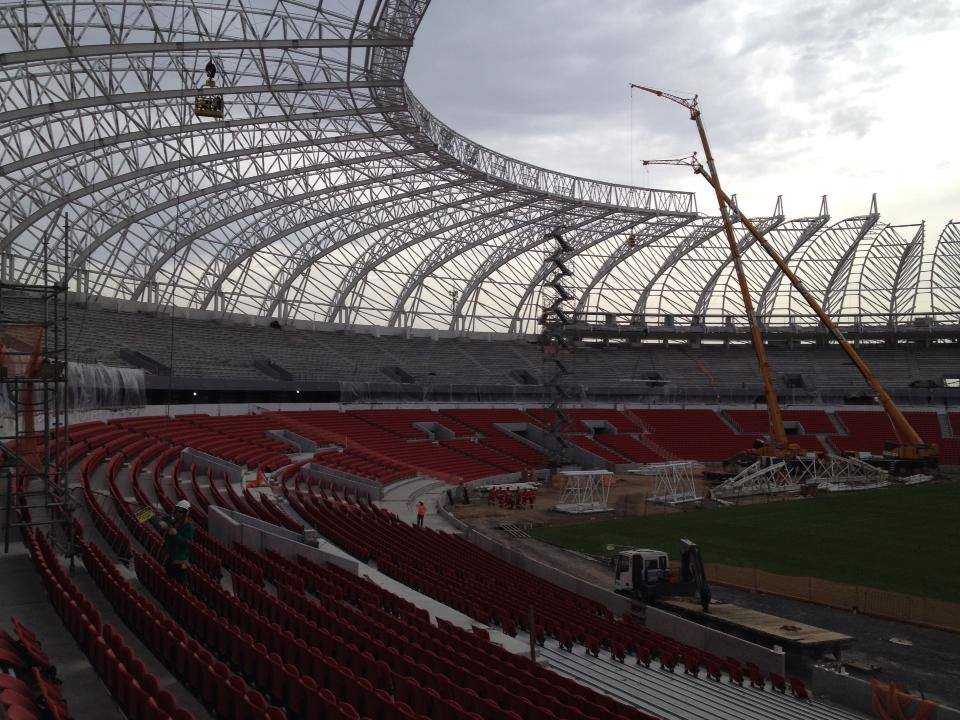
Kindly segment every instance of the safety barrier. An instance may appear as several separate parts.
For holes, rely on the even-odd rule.
[[[851,610],[878,617],[956,632],[960,632],[960,604],[929,598],[804,576],[790,576],[771,573],[754,568],[741,567],[715,563],[706,563],[706,571],[710,582],[752,591],[756,591],[847,610]]]

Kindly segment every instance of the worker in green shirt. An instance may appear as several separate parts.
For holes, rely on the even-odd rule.
[[[171,578],[178,581],[183,581],[189,564],[191,547],[196,527],[189,521],[190,502],[186,500],[180,500],[174,508],[173,514],[168,514],[162,517],[154,517],[150,519],[150,524],[164,535],[166,552],[166,571]]]

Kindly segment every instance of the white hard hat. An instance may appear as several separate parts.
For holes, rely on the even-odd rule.
[[[189,511],[191,507],[190,501],[183,499],[176,503],[175,509],[182,509],[186,511]]]

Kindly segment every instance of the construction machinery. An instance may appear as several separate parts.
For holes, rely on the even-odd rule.
[[[643,165],[656,164],[688,165],[708,182],[715,192],[751,331],[753,345],[757,358],[770,420],[770,439],[749,451],[757,457],[758,465],[792,460],[803,454],[797,445],[788,441],[776,392],[767,360],[759,321],[755,313],[733,228],[734,223],[742,224],[804,299],[859,371],[876,396],[890,420],[897,442],[887,444],[882,456],[852,458],[846,465],[854,468],[854,475],[858,472],[854,459],[879,468],[889,469],[890,473],[901,477],[925,472],[938,466],[938,449],[936,444],[924,442],[844,335],[771,243],[743,213],[721,186],[696,97],[685,98],[648,87],[631,84],[631,89],[638,89],[669,100],[686,108],[696,125],[707,164],[706,168],[696,159],[696,154],[677,160],[645,160]]]
[[[206,118],[223,119],[225,115],[224,99],[222,95],[213,93],[212,89],[217,88],[215,78],[217,71],[217,66],[211,59],[204,68],[208,79],[200,90],[200,94],[196,95],[194,101],[194,115],[199,118]]]
[[[614,591],[648,603],[667,597],[696,597],[706,614],[709,610],[711,595],[699,546],[689,540],[681,538],[681,558],[679,576],[670,568],[668,555],[665,551],[650,549],[632,549],[620,551],[615,559],[614,568]]]

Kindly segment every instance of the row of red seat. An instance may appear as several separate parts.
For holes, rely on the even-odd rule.
[[[393,514],[381,509],[300,495],[298,499],[320,533],[338,543],[337,537],[346,537],[348,547],[362,548],[361,558],[374,559],[382,572],[479,620],[498,624],[509,634],[515,634],[518,628],[526,629],[532,606],[534,610],[534,633],[542,632],[566,644],[577,642],[585,645],[592,637],[600,647],[608,648],[621,637],[650,649],[651,654],[681,654],[687,646],[623,620],[615,620],[605,607],[562,589],[492,556],[460,537],[425,529],[418,529],[399,521]]]
[[[124,579],[111,561],[94,546],[85,543],[80,547],[85,567],[124,621],[164,665],[174,674],[219,718],[245,720],[282,720],[286,717],[280,708],[268,707],[256,691],[248,689],[242,678],[216,667],[210,654],[193,641],[188,639],[183,629],[139,593]],[[129,717],[149,719],[163,716],[154,714],[148,706],[141,704],[135,712],[128,712]],[[151,699],[158,694],[158,685],[155,677],[146,672],[144,683]],[[138,564],[143,563],[143,557],[136,553],[135,560]]]
[[[156,680],[133,655],[120,636],[115,633],[110,625],[102,623],[101,616],[92,603],[68,576],[57,559],[45,535],[39,531],[34,533],[28,528],[24,530],[24,541],[30,552],[53,605],[116,701],[121,710],[128,716],[148,720],[193,720],[193,715],[177,706],[172,696],[159,691]],[[89,546],[80,540],[81,553],[89,554]]]
[[[387,484],[415,475],[414,471],[409,468],[383,460],[374,458],[362,452],[349,449],[344,449],[337,451],[329,451],[317,453],[314,457],[314,462],[352,475]]]
[[[671,670],[682,661],[686,672],[698,677],[701,669],[717,681],[725,671],[732,682],[742,683],[744,674],[750,677],[755,687],[763,689],[765,678],[757,667],[730,657],[722,658],[672,639],[632,622],[628,615],[616,620],[606,609],[586,601],[563,602],[564,591],[487,554],[461,538],[400,523],[390,512],[324,498],[321,502],[304,497],[305,505],[317,509],[317,517],[328,520],[331,514],[318,508],[340,512],[352,518],[343,527],[367,528],[377,539],[367,541],[368,554],[377,561],[378,569],[408,585],[484,622],[493,622],[513,636],[518,628],[531,632],[542,645],[547,635],[556,638],[562,648],[571,649],[574,643],[582,644],[590,654],[598,655],[601,649],[609,651],[612,658],[623,661],[628,653],[647,666],[656,656],[662,668]],[[316,564],[299,557],[308,589],[317,595],[329,593],[329,583],[322,583]],[[384,590],[351,575],[349,581],[354,587],[366,582],[370,589],[352,599],[356,605],[382,605]],[[787,685],[797,698],[808,699],[802,680],[772,675],[768,678],[774,688],[786,691]],[[513,604],[508,587],[517,589],[525,604]],[[347,575],[345,571],[331,565],[324,568],[326,575]],[[530,608],[534,608],[534,628],[528,627]],[[421,614],[411,613],[404,621],[412,623]],[[397,549],[392,554],[385,544]],[[490,644],[476,638],[485,647]],[[279,597],[287,595],[282,588]]]
[[[528,659],[451,626],[446,630],[431,623],[429,614],[367,580],[329,563],[321,566],[300,556],[297,565],[322,584],[322,590],[312,589],[319,602],[307,601],[307,617],[317,617],[320,624],[331,622],[340,625],[353,638],[365,644],[368,636],[374,638],[372,654],[381,650],[379,641],[401,653],[408,653],[411,644],[418,656],[427,652],[426,662],[414,666],[413,689],[423,688],[426,692],[414,694],[411,702],[418,712],[429,712],[430,688],[445,688],[452,682],[457,701],[465,710],[471,707],[485,717],[490,717],[496,704],[510,716],[515,713],[524,718],[578,717],[582,716],[647,718],[648,716],[574,682],[560,677]],[[302,594],[281,587],[279,595],[297,608],[305,603]],[[395,693],[412,686],[394,673]],[[344,610],[335,604],[343,596],[355,607]],[[476,707],[477,697],[487,700],[486,710]],[[434,673],[433,679],[424,671],[423,664]]]
[[[243,676],[253,686],[260,689],[247,694],[267,695],[303,720],[356,720],[359,716],[355,705],[339,700],[351,696],[343,690],[343,684],[350,679],[341,675],[337,684],[330,683],[339,692],[335,693],[327,686],[327,678],[324,673],[309,672],[313,659],[336,673],[341,669],[332,656],[321,656],[316,647],[309,647],[301,638],[298,642],[278,625],[270,622],[244,605],[239,599],[202,574],[192,571],[187,576],[192,593],[167,578],[160,567],[148,558],[138,555],[135,560],[138,577],[177,619],[220,660],[211,659],[220,677],[232,672]],[[258,587],[239,577],[234,579],[238,586]],[[233,716],[241,720],[247,717],[242,712]]]
[[[54,720],[68,720],[70,716],[56,677],[56,669],[43,649],[37,636],[15,618],[11,617],[14,635],[10,635],[0,629],[0,715],[10,720],[37,720],[40,716]]]

